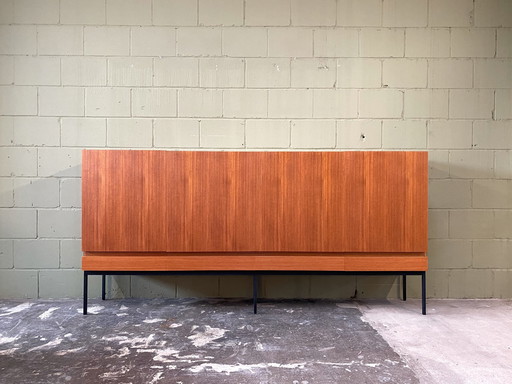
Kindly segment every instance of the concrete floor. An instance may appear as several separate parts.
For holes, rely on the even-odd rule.
[[[258,315],[252,315],[249,302],[229,301],[161,300],[91,300],[89,307],[91,315],[81,316],[81,302],[76,300],[18,301],[0,301],[0,383],[239,383],[290,383],[294,384],[341,383],[510,383],[512,375],[512,301],[484,300],[428,300],[428,316],[421,316],[419,300],[350,302],[302,301],[268,302],[260,304]]]

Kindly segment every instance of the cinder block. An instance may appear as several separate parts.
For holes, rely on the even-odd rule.
[[[508,149],[512,148],[512,121],[475,121],[473,125],[473,144],[475,148],[482,149]]]
[[[196,276],[194,277],[186,276],[175,277],[176,287],[176,297],[181,298],[213,297],[218,297],[219,289],[219,276]]]
[[[243,148],[245,145],[245,139],[244,120],[227,120],[219,119],[217,120],[202,120],[200,123],[200,143],[201,147],[212,148]]]
[[[14,206],[14,188],[13,184],[14,178],[0,178],[0,206],[5,208]],[[0,246],[1,248],[1,241]]]
[[[402,288],[398,285],[397,277],[393,276],[357,276],[356,279],[357,298],[368,299],[398,299]],[[411,279],[409,281],[409,286],[413,285]]]
[[[404,118],[441,118],[448,119],[448,90],[436,89],[408,89],[404,91]]]
[[[429,181],[429,208],[471,208],[471,181],[467,180],[436,179],[435,179]]]
[[[199,4],[199,25],[216,26],[238,26],[243,25],[244,17],[244,0],[198,0]]]
[[[512,269],[512,241],[508,240],[498,240],[494,239],[492,240],[477,240],[473,241],[473,268],[498,269]]]
[[[199,28],[177,28],[177,56],[221,56],[221,28],[209,28],[201,27]]]
[[[62,270],[43,270],[39,271],[39,298],[45,299],[58,298],[82,298],[83,296],[82,286],[83,278],[83,272],[79,270]],[[89,277],[89,297],[93,298],[100,296],[101,288],[100,276]]]
[[[318,29],[314,30],[314,57],[357,57],[359,53],[359,31],[356,29],[335,28],[337,29]]]
[[[153,66],[151,58],[114,58],[108,60],[108,85],[113,86],[148,86],[152,85],[152,79],[153,75],[152,66]]]
[[[428,28],[424,29],[416,28],[407,28],[405,34],[405,57],[450,57],[450,30],[447,28]]]
[[[150,119],[137,119],[133,118],[125,119],[118,119],[114,118],[112,119],[107,119],[107,146],[112,147],[124,147],[128,148],[133,147],[152,147],[152,123]]]
[[[129,297],[144,298],[162,298],[160,297],[172,298],[176,298],[176,282],[175,284],[176,277],[170,276],[132,276],[130,277]],[[194,276],[190,277],[197,279],[200,277]]]
[[[213,89],[184,89],[179,91],[178,96],[178,116],[183,117],[222,117],[222,91]]]
[[[431,120],[428,125],[428,147],[432,149],[468,149],[472,147],[472,126],[471,121],[453,120],[437,120],[439,121]]]
[[[87,86],[104,86],[107,82],[107,62],[105,58],[85,57],[63,57],[61,60],[61,69],[62,85]]]
[[[12,269],[14,265],[13,252],[13,241],[11,240],[0,240],[0,269]]]
[[[331,89],[327,90],[313,90],[313,117],[330,118],[357,118],[358,98],[358,91],[354,90],[334,90]]]
[[[392,149],[423,149],[427,147],[427,124],[425,120],[384,120],[382,128],[382,147]]]
[[[188,0],[153,0],[153,25],[178,26],[196,26],[198,13],[197,2]]]
[[[309,28],[270,28],[268,31],[268,48],[269,56],[274,57],[313,57],[313,31]]]
[[[382,147],[382,137],[381,122],[377,120],[339,120],[337,123],[337,148],[358,149],[374,149]]]
[[[312,4],[309,0],[291,0],[291,24],[294,26],[334,26],[336,22],[336,0],[316,0],[314,6]]]
[[[474,299],[491,298],[493,293],[493,270],[473,269],[462,269],[460,270],[451,270],[449,273],[449,298],[463,299],[468,298]]]
[[[246,120],[246,146],[249,148],[286,148],[290,147],[290,121],[286,120],[263,120],[260,119],[256,120]]]
[[[15,20],[14,19],[14,0],[6,0],[1,2],[0,3],[0,24],[14,24]]]
[[[283,58],[283,59],[276,58],[270,59],[246,59],[246,87],[263,88],[281,88],[290,87],[290,59]]]
[[[332,88],[336,86],[336,80],[337,64],[335,59],[319,59],[313,58],[311,59],[295,59],[291,60],[291,86],[294,88]]]
[[[16,24],[59,24],[59,0],[40,0],[36,1],[32,0],[17,0],[13,2],[15,7],[14,12],[14,19]]]
[[[475,71],[474,88],[512,88],[512,60],[503,60],[491,59],[487,60],[475,60]],[[509,108],[512,109],[512,104]]]
[[[486,28],[471,28],[467,29],[455,28],[451,30],[451,57],[494,57],[496,48],[495,45],[496,33],[494,29]]]
[[[439,210],[429,209],[428,216],[428,239],[447,239],[449,236],[449,214],[448,210]]]
[[[263,90],[242,89],[240,90],[223,90],[223,117],[233,117],[237,118],[250,117],[254,118],[263,117],[267,117],[267,106],[268,102],[267,91]]]
[[[14,117],[0,116],[0,146],[12,146],[14,143]]]
[[[379,29],[365,28],[360,31],[360,57],[404,57],[404,48],[405,34],[404,29]]]
[[[356,276],[326,276],[312,275],[310,278],[310,292],[309,297],[316,299],[349,299],[355,295],[356,287]]]
[[[7,299],[11,298],[20,299],[18,298],[32,299],[38,297],[38,271],[0,270],[0,290],[2,293],[2,298]]]
[[[429,60],[428,77],[428,88],[472,88],[473,84],[473,65],[472,60],[466,59],[434,59]]]
[[[176,52],[176,33],[175,29],[160,27],[133,27],[131,30],[131,54],[134,56],[175,56]]]
[[[497,31],[497,52],[496,57],[505,57],[509,58],[512,57],[512,28],[498,28]]]
[[[36,226],[36,210],[32,209],[23,209],[5,208],[0,210],[0,239],[7,239],[11,238],[14,239],[21,238],[30,239],[30,238],[34,239],[37,237]]]
[[[81,240],[66,239],[64,240],[60,240],[60,268],[81,269],[81,260],[82,256],[81,245]]]
[[[500,209],[494,211],[495,221],[494,220],[495,236],[496,239],[512,239],[512,210],[504,210]]]
[[[482,90],[474,89],[462,90],[457,89],[453,90],[450,90],[449,113],[449,117],[455,119],[459,118],[480,119],[492,119],[494,107],[494,92],[491,90]]]
[[[449,178],[449,151],[445,150],[429,150],[429,179],[444,179]]]
[[[252,298],[252,278],[249,276],[238,276],[219,276],[219,296],[223,298]]]
[[[334,148],[336,145],[336,122],[331,120],[320,120],[317,119],[313,120],[296,120],[291,122],[291,148]]]
[[[14,144],[17,145],[52,146],[60,146],[60,126],[58,118],[48,117],[17,117],[14,121]]]
[[[29,55],[35,55],[37,51],[37,40],[36,38],[37,34],[35,26],[7,25],[0,25],[0,54]]]
[[[151,0],[106,0],[106,18],[107,24],[114,25],[151,25],[152,21],[152,13],[151,11],[152,7]]]
[[[67,208],[79,208],[82,206],[81,183],[81,178],[74,178],[70,179],[60,179],[60,206]]]
[[[448,298],[449,270],[430,270],[427,274],[427,297],[432,298]]]
[[[106,145],[106,120],[99,118],[61,118],[61,142],[62,146],[79,147],[102,147]]]
[[[106,11],[105,0],[89,0],[85,2],[82,0],[60,0],[60,24],[92,25],[105,24],[106,19],[105,16]]]
[[[473,208],[512,208],[512,180],[497,180],[477,179],[473,181]]]
[[[473,240],[476,239],[486,239],[484,238],[492,239],[494,236],[494,225],[493,210],[452,210],[450,213],[450,225],[449,230],[450,238],[469,239]]]
[[[468,240],[436,239],[434,240],[429,240],[428,247],[429,269],[461,269],[470,268],[472,265],[472,242]]]
[[[401,118],[403,111],[403,91],[387,89],[378,89],[376,90],[361,90],[359,94],[359,117],[366,118]]]
[[[200,87],[217,88],[221,88],[244,87],[244,60],[235,58],[212,58],[210,59],[201,59],[199,67],[200,83]]]
[[[47,177],[51,176],[64,177],[81,177],[81,150],[76,148],[66,148],[40,148],[38,151],[38,175]]]
[[[132,91],[132,116],[149,117],[172,117],[176,116],[177,110],[177,97],[175,89],[153,88],[139,88]]]
[[[475,9],[474,14],[475,26],[480,27],[512,27],[512,4],[507,0],[475,0]]]
[[[154,86],[170,86],[191,87],[195,87],[199,85],[199,60],[195,58],[154,58]]]
[[[493,178],[494,174],[494,151],[476,150],[455,150],[450,152],[450,178]]]
[[[263,57],[267,56],[267,30],[263,28],[254,28],[245,27],[241,28],[227,28],[222,30],[222,54],[230,57]]]
[[[44,116],[84,116],[84,106],[85,102],[84,97],[84,88],[68,87],[40,87],[38,91],[39,107],[39,115]]]
[[[59,206],[59,181],[55,178],[14,178],[14,207],[37,207],[50,208]]]
[[[0,85],[9,85],[14,84],[14,77],[15,79],[14,73],[15,69],[14,62],[14,57],[8,56],[0,56]]]
[[[512,270],[493,270],[494,279],[493,292],[492,297],[500,299],[509,299],[512,295]]]
[[[496,178],[507,179],[512,179],[512,151],[495,151],[495,174]]]
[[[313,92],[309,90],[269,90],[269,102],[268,109],[269,107],[268,117],[287,118],[291,118],[312,117],[313,101]]]
[[[381,60],[376,59],[356,58],[351,59],[337,59],[337,88],[381,88],[382,82],[382,68]]]
[[[98,116],[115,117],[130,116],[130,89],[126,88],[86,88],[86,103],[85,110],[86,116]]]
[[[382,26],[382,0],[338,0],[337,13],[337,26],[356,26],[361,27]]]
[[[14,73],[14,81],[16,85],[60,85],[60,59],[51,57],[23,56],[15,56]]]
[[[384,0],[383,5],[383,26],[390,27],[425,27],[427,23],[428,10],[427,5],[427,0]]]
[[[39,239],[37,240],[18,240],[14,241],[14,267],[18,269],[59,268],[59,240],[45,240]]]
[[[78,210],[40,210],[38,213],[38,234],[40,238],[80,238],[81,234],[81,212]]]
[[[33,176],[37,175],[37,149],[33,148],[2,148],[0,152],[0,176]]]
[[[38,34],[38,55],[82,55],[84,52],[84,47],[83,26],[39,26],[37,30]]]
[[[84,51],[85,55],[108,56],[128,56],[130,52],[130,31],[129,27],[91,27],[84,27]]]
[[[245,25],[250,26],[286,26],[290,25],[290,10],[291,12],[290,0],[245,0]]]
[[[383,85],[393,88],[425,88],[427,85],[427,61],[423,59],[422,60],[418,59],[414,60],[408,59],[389,59],[383,61]]]
[[[0,86],[0,115],[37,115],[37,87],[13,86]]]
[[[430,0],[429,5],[429,26],[454,27],[468,27],[471,25],[473,17],[473,0],[453,0],[449,1],[443,0]]]
[[[154,119],[154,147],[168,147],[175,148],[186,147],[188,148],[199,147],[199,121],[196,120]]]
[[[309,297],[310,287],[310,276],[264,276],[260,279],[261,285],[260,293],[262,297],[269,299],[280,299],[305,298]]]

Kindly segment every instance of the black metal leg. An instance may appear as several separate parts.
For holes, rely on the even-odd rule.
[[[83,315],[87,315],[87,310],[88,292],[88,274],[85,270],[84,272],[83,291]]]
[[[422,272],[421,276],[422,282],[421,281],[422,287],[422,314],[425,315],[426,315],[426,272]]]
[[[106,296],[106,276],[104,273],[102,276],[102,300],[105,300]]]
[[[253,306],[254,314],[257,314],[257,305],[258,287],[258,275],[254,274],[253,277]]]
[[[403,277],[402,280],[403,297],[403,301],[406,301],[407,297],[407,292],[406,294],[407,288],[407,276],[408,275],[404,274],[401,276]]]

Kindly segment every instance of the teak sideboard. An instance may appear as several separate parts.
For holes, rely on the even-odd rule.
[[[253,275],[254,309],[256,313],[258,275],[267,274],[307,273],[334,274],[385,274],[402,276],[403,295],[405,300],[407,275],[420,275],[422,283],[422,314],[426,313],[427,228],[428,180],[427,152],[394,151],[324,152],[233,152],[126,150],[84,150],[82,156],[82,268],[84,272],[84,315],[87,311],[88,275],[102,275],[102,298],[105,299],[105,275],[125,274],[206,273],[236,273]]]

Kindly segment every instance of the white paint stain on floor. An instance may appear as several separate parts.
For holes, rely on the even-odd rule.
[[[154,323],[163,322],[166,320],[164,319],[154,318],[156,319],[147,319],[143,320],[143,323],[147,323],[150,324]]]
[[[96,305],[95,305],[87,308],[88,313],[94,314],[98,314],[99,312],[105,308],[104,306]],[[78,307],[77,312],[82,313],[82,309]]]
[[[12,308],[5,310],[5,313],[0,314],[0,317],[7,316],[17,313],[21,312],[28,309],[35,304],[31,303],[22,303]]]
[[[51,317],[53,312],[60,308],[58,307],[52,307],[50,308],[44,312],[39,316],[38,316],[40,320],[45,320]]]
[[[198,373],[208,371],[212,371],[218,373],[224,373],[229,374],[238,372],[249,371],[251,372],[255,370],[271,368],[296,369],[305,369],[306,363],[283,364],[275,363],[244,364],[226,364],[208,363],[204,363],[190,368],[188,370],[194,373]]]
[[[211,327],[207,325],[204,326],[204,331],[197,331],[198,326],[193,326],[192,331],[196,333],[187,338],[190,339],[195,347],[202,347],[210,343],[215,340],[222,338],[227,331],[228,330],[217,328]]]
[[[31,352],[44,349],[48,349],[54,347],[58,345],[60,345],[63,340],[62,338],[56,338],[56,339],[51,341],[47,343],[37,347],[32,348],[27,352]]]
[[[15,341],[19,338],[19,336],[11,337],[3,337],[1,333],[0,335],[0,345],[5,344],[11,343]]]

